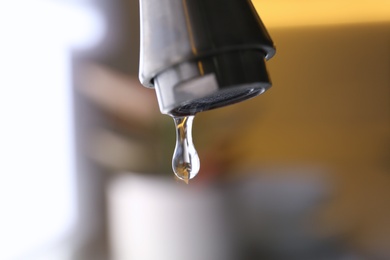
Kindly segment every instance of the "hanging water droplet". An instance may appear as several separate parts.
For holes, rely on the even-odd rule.
[[[192,140],[192,124],[195,116],[186,116],[184,117],[173,117],[175,123],[176,129],[176,143],[175,150],[173,156],[172,163],[172,167],[174,172],[178,178],[186,182],[195,177],[199,171],[200,167],[200,161]]]

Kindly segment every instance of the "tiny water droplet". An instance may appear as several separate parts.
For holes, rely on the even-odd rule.
[[[178,178],[188,183],[189,180],[193,178],[198,174],[200,167],[200,161],[192,140],[192,127],[194,116],[186,116],[182,117],[173,117],[175,123],[176,129],[176,143],[175,150],[173,156],[172,163],[172,167],[174,172]]]

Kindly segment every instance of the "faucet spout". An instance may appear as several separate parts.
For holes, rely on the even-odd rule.
[[[264,62],[275,54],[275,49],[272,41],[250,0],[140,0],[141,34],[140,63],[139,77],[142,84],[147,87],[155,88],[161,113],[177,116],[185,116],[239,102],[261,94],[272,85]]]

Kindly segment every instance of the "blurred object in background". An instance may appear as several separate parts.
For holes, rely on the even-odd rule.
[[[82,4],[69,1],[18,0],[0,2],[0,89],[0,177],[0,231],[0,259],[67,259],[72,255],[75,244],[82,239],[83,230],[77,230],[77,201],[74,147],[74,131],[71,64],[71,49],[92,47],[104,34],[104,22],[99,12],[86,1]]]
[[[117,178],[110,184],[108,189],[110,235],[112,248],[112,259],[189,259],[230,259],[231,247],[235,245],[229,243],[231,238],[226,226],[226,219],[223,215],[223,199],[217,190],[207,188],[193,189],[189,186],[179,185],[169,179],[158,177],[149,177],[133,174],[125,174]]]
[[[160,259],[202,259],[206,260],[263,259],[374,259],[364,257],[362,253],[348,247],[348,234],[342,229],[333,234],[316,228],[322,224],[318,214],[327,204],[329,193],[328,184],[321,174],[312,170],[296,169],[294,173],[284,170],[246,173],[238,179],[226,182],[222,185],[205,187],[181,186],[162,178],[152,178],[134,174],[118,176],[109,186],[108,193],[112,250],[112,259],[141,259],[145,260]]]
[[[81,95],[93,106],[100,110],[102,114],[107,116],[106,123],[97,124],[82,122],[88,127],[86,135],[81,137],[79,145],[84,148],[83,152],[91,159],[102,166],[114,171],[120,171],[125,169],[129,169],[141,171],[156,171],[158,168],[150,164],[150,160],[157,161],[150,155],[154,152],[149,149],[158,143],[157,137],[152,137],[155,133],[154,129],[158,114],[157,109],[156,99],[152,92],[141,89],[140,83],[134,78],[100,65],[92,63],[78,65],[75,76],[81,80],[77,84],[76,93]]]

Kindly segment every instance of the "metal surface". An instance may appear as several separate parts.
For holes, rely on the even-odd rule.
[[[181,115],[190,115],[198,112],[231,104],[253,97],[264,92],[271,84],[265,66],[265,59],[271,58],[275,52],[272,41],[256,12],[250,0],[140,0],[141,28],[141,45],[139,78],[142,84],[147,87],[155,87],[161,112],[166,114]]]

